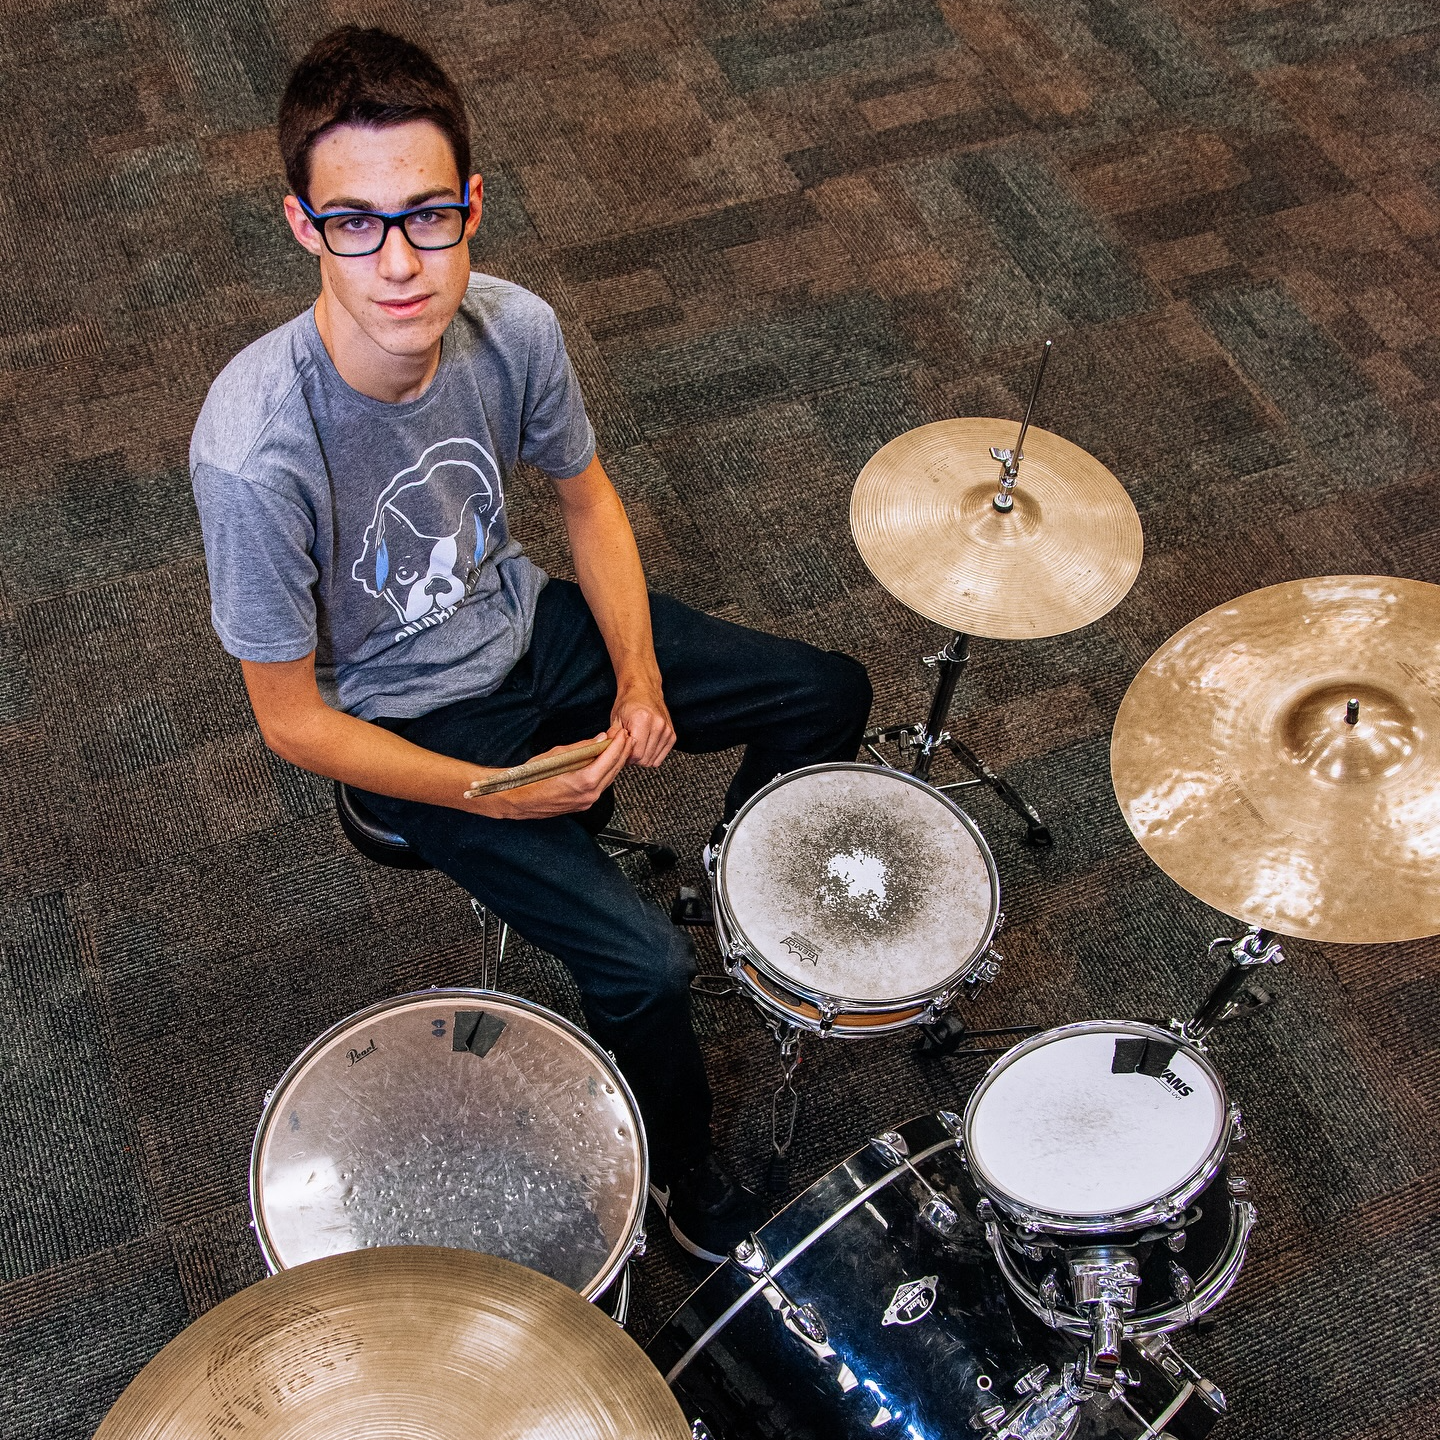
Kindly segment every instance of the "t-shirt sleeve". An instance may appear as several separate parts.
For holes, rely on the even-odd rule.
[[[566,350],[558,321],[549,305],[544,308],[541,332],[532,351],[534,372],[527,384],[519,451],[520,458],[555,479],[569,479],[587,468],[596,451],[595,435],[585,410],[582,393]]]
[[[319,574],[311,553],[315,538],[314,521],[301,502],[245,477],[201,463],[192,468],[192,483],[201,521],[212,602],[212,624],[226,651],[240,660],[267,662],[300,659],[316,648],[317,632],[314,589]]]

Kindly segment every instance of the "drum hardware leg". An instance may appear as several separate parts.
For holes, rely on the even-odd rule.
[[[942,1235],[950,1235],[958,1223],[958,1213],[945,1197],[917,1170],[911,1160],[908,1143],[898,1131],[891,1130],[874,1137],[870,1143],[889,1163],[906,1167],[928,1194],[920,1212],[921,1219]]]
[[[682,886],[671,908],[670,917],[673,924],[682,927],[708,927],[714,924],[713,910],[709,900],[701,891],[692,887]]]
[[[772,1095],[771,1152],[767,1168],[765,1191],[766,1203],[772,1203],[784,1195],[789,1185],[789,1159],[798,1120],[800,1096],[793,1079],[801,1062],[801,1031],[793,1024],[766,1017],[766,1023],[779,1046],[782,1080]],[[782,1106],[788,1106],[788,1116],[782,1126]]]
[[[928,717],[923,723],[870,730],[863,739],[864,749],[882,764],[889,764],[877,746],[888,743],[897,746],[903,766],[910,751],[909,772],[928,784],[934,756],[943,747],[971,771],[975,779],[941,786],[942,791],[982,784],[988,786],[1027,823],[1026,843],[1042,848],[1053,844],[1053,836],[1035,809],[1022,795],[981,761],[969,748],[944,729],[958,683],[968,663],[970,637],[957,631],[936,654],[923,657],[924,663],[938,671]]]
[[[496,916],[497,930],[495,953],[492,965],[490,940],[491,922],[491,911],[477,899],[471,896],[472,911],[481,928],[481,959],[478,989],[492,992],[497,991],[510,933],[508,924]]]
[[[735,979],[727,975],[698,974],[690,980],[690,992],[713,998],[731,998],[740,994],[742,988]]]
[[[1186,1041],[1202,1045],[1207,1036],[1219,1026],[1243,1017],[1267,1001],[1269,997],[1246,999],[1244,994],[1259,967],[1282,963],[1284,958],[1279,937],[1259,927],[1252,927],[1241,937],[1220,937],[1210,943],[1209,949],[1212,954],[1223,948],[1228,952],[1229,965],[1191,1018],[1182,1022],[1172,1020],[1172,1026]]]
[[[1174,1379],[1188,1379],[1203,1402],[1223,1417],[1228,1411],[1228,1403],[1222,1391],[1193,1367],[1179,1353],[1166,1336],[1154,1336],[1133,1341],[1140,1353]]]
[[[1022,1025],[969,1029],[954,1013],[943,1016],[933,1023],[920,1025],[914,1051],[920,1058],[936,1058],[949,1055],[973,1055],[1003,1053],[1010,1046],[959,1048],[968,1040],[1007,1036],[1023,1036],[1038,1033],[1045,1027],[1034,1025]]]

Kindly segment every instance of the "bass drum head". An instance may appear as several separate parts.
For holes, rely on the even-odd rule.
[[[647,1177],[643,1126],[627,1086],[604,1052],[565,1020],[523,1000],[481,991],[437,990],[390,1000],[358,1013],[320,1037],[296,1060],[266,1104],[252,1152],[251,1199],[257,1237],[271,1270],[286,1269],[325,1255],[376,1246],[425,1245],[485,1251],[547,1274],[588,1298],[605,1288],[629,1255],[643,1210]]]
[[[1197,1053],[1180,1045],[1173,1033],[1136,1022],[1086,1022],[1039,1034],[1011,1050],[994,1065],[972,1097],[965,1116],[965,1144],[978,1184],[993,1197],[1046,1217],[1096,1219],[1136,1212],[1178,1191],[1217,1163],[1227,1124],[1226,1099],[1217,1075]],[[1176,1048],[1162,1075],[1114,1072],[1117,1041],[1144,1039]]]
[[[769,974],[803,992],[872,1005],[929,997],[966,972],[989,945],[998,917],[999,886],[991,853],[968,815],[932,788],[899,772],[864,764],[835,764],[802,769],[780,778],[750,800],[729,827],[720,852],[717,887],[735,933]]]

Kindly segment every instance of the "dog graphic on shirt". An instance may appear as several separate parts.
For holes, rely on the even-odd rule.
[[[426,448],[417,462],[396,474],[378,497],[361,555],[352,568],[352,576],[371,596],[384,596],[403,623],[401,637],[447,620],[476,580],[504,505],[499,472],[493,457],[474,440],[456,436]]]

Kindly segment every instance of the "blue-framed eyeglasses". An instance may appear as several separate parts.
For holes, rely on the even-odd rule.
[[[409,243],[418,250],[441,250],[454,247],[462,241],[470,210],[468,180],[460,203],[429,203],[399,212],[339,211],[318,214],[297,194],[297,200],[307,216],[318,229],[327,248],[332,254],[348,258],[373,254],[382,249],[393,226],[399,226]]]

